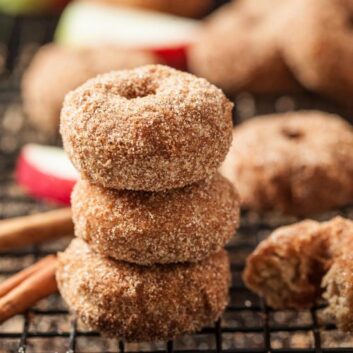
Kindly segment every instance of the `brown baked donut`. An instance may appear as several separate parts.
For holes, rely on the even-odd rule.
[[[227,254],[224,250],[198,263],[187,263],[172,265],[139,266],[102,257],[92,251],[88,245],[80,239],[75,239],[64,253],[59,254],[59,262],[56,276],[60,292],[71,310],[89,327],[97,330],[106,335],[116,337],[130,341],[149,341],[170,339],[182,334],[196,331],[218,319],[227,305],[228,299],[228,288],[230,284],[230,270]]]
[[[281,0],[240,0],[224,6],[209,17],[202,28],[198,41],[189,50],[188,56],[190,71],[199,76],[204,77],[221,88],[229,94],[233,95],[242,91],[249,91],[255,93],[274,93],[297,90],[299,87],[283,59],[276,37],[276,33],[285,19],[282,15],[283,9],[287,1]]]
[[[310,220],[306,220],[295,224],[278,228],[266,239],[260,243],[252,254],[247,258],[245,270],[243,276],[246,286],[261,296],[265,298],[267,304],[276,309],[291,308],[300,309],[310,307],[314,304],[320,291],[320,283],[323,273],[323,264],[317,260],[321,258],[321,254],[325,251],[321,248],[319,228],[320,223]]]
[[[239,198],[232,185],[224,178],[218,174],[213,178],[181,188],[157,193],[106,189],[83,181],[77,182],[72,195],[72,204],[73,218],[75,225],[75,235],[82,238],[96,251],[105,256],[109,256],[119,260],[145,265],[156,263],[197,262],[220,250],[234,234],[239,221]]]
[[[303,215],[312,214],[350,203],[353,199],[353,130],[350,124],[337,116],[315,111],[304,111],[282,114],[263,116],[249,120],[234,129],[234,142],[228,155],[221,169],[222,174],[228,178],[237,186],[243,205],[249,209],[261,212],[275,210],[286,214]]]
[[[329,97],[348,104],[352,105],[353,77],[353,39],[352,28],[353,2],[349,0],[298,0],[292,2],[290,8],[291,15],[288,19],[287,25],[282,31],[278,33],[283,53],[288,64],[301,83],[308,89],[319,92]]]
[[[176,15],[188,17],[199,17],[203,15],[210,9],[212,4],[212,0],[103,0],[106,2],[114,4],[127,6],[140,7],[148,9],[157,11],[170,13]]]
[[[158,191],[185,186],[214,174],[225,157],[231,143],[232,127],[232,104],[219,89],[204,80],[168,67],[159,65],[151,65],[131,70],[109,73],[90,80],[80,87],[67,95],[61,114],[61,131],[65,149],[74,164],[84,178],[108,188],[135,190]]]
[[[156,58],[152,55],[144,52],[132,52],[113,47],[104,46],[104,47],[81,48],[65,47],[54,44],[49,44],[40,48],[34,57],[27,70],[25,71],[22,82],[22,94],[24,109],[33,124],[39,129],[50,134],[56,134],[59,129],[60,112],[65,95],[70,91],[91,78],[99,74],[114,70],[127,69],[148,64],[153,64],[158,62]]]
[[[337,308],[335,287],[333,283],[335,277],[333,273],[338,273],[337,267],[341,267],[341,276],[336,280],[340,283],[345,276],[341,258],[351,252],[353,237],[353,221],[337,217],[327,222],[321,223],[310,220],[306,220],[292,225],[278,228],[268,238],[261,242],[252,254],[248,257],[243,277],[246,285],[252,290],[264,298],[270,306],[279,309],[286,309],[290,308],[299,309],[308,308],[314,305],[321,296],[322,292],[322,284],[328,288],[324,296],[328,301],[333,310]],[[322,278],[329,269],[326,279],[322,282]],[[342,291],[342,296],[347,296],[347,292]],[[351,285],[348,281],[347,286]],[[339,310],[337,314],[339,318]]]

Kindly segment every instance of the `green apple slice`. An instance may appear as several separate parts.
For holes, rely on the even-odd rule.
[[[60,19],[55,35],[55,39],[58,43],[74,45],[91,45],[112,43],[126,47],[138,49],[169,48],[190,44],[195,37],[194,35],[199,23],[198,21],[159,13],[151,11],[135,9],[113,5],[101,4],[83,1],[71,3],[65,10]]]

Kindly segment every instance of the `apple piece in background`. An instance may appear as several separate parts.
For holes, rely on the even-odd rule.
[[[69,205],[71,192],[73,187],[78,179],[79,175],[69,160],[62,148],[48,146],[44,146],[33,144],[24,145],[17,162],[16,171],[16,181],[29,195],[42,200],[45,200],[60,204]]]
[[[193,18],[200,18],[208,13],[212,8],[214,4],[214,0],[89,0],[92,1],[98,1],[112,4],[137,8],[149,9],[149,10],[172,14],[178,16],[188,17]]]
[[[194,42],[200,21],[175,16],[147,10],[136,9],[120,6],[87,1],[81,1],[68,4],[61,17],[55,35],[55,41],[61,44],[68,45],[85,46],[101,44],[113,44],[130,49],[150,51],[159,56],[166,64],[179,69],[186,69],[186,50]]]
[[[26,15],[47,14],[51,13],[54,14],[60,12],[70,0],[0,0],[0,12],[10,15]]]

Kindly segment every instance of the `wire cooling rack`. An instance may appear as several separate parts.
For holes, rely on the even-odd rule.
[[[228,248],[231,260],[233,277],[229,305],[221,320],[198,333],[185,336],[171,342],[164,342],[132,344],[101,337],[98,333],[87,331],[69,314],[65,305],[58,294],[41,301],[38,305],[22,315],[18,315],[0,326],[0,352],[38,353],[55,352],[63,353],[134,352],[182,352],[187,353],[202,352],[265,353],[301,353],[308,352],[323,353],[328,352],[353,353],[353,336],[338,331],[333,323],[328,321],[324,314],[324,305],[305,311],[274,311],[267,307],[263,301],[244,287],[241,277],[245,259],[259,241],[266,237],[277,226],[295,221],[295,219],[270,215],[263,219],[249,213],[243,214],[241,227]],[[51,206],[26,197],[13,181],[13,170],[16,157],[21,146],[25,143],[35,141],[51,143],[28,125],[22,111],[19,93],[19,81],[26,64],[38,46],[50,40],[57,19],[52,17],[30,18],[12,18],[0,16],[0,218],[14,217],[47,209]],[[326,111],[339,113],[349,119],[353,116],[351,112],[306,93],[296,97],[286,96],[259,98],[245,93],[234,98],[236,105],[234,119],[240,121],[255,115],[299,109],[320,109]],[[0,253],[0,281],[29,265],[44,255],[64,249],[70,239],[63,239],[43,246],[25,248],[17,251]],[[328,219],[337,213],[353,219],[353,209],[347,209],[322,215],[319,219]]]

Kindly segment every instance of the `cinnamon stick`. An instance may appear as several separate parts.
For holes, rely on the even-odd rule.
[[[4,296],[0,298],[0,324],[6,320],[24,311],[32,306],[41,299],[46,297],[57,291],[57,286],[55,278],[55,271],[57,262],[54,257],[46,266],[35,272]]]
[[[21,271],[7,279],[0,284],[0,298],[4,296],[24,281],[24,280],[28,278],[36,272],[45,267],[51,263],[56,259],[56,255],[49,255],[40,260],[34,264]]]
[[[2,250],[31,245],[43,242],[73,233],[73,225],[71,217],[71,208],[65,208],[32,215],[7,219],[0,221],[0,250]]]

